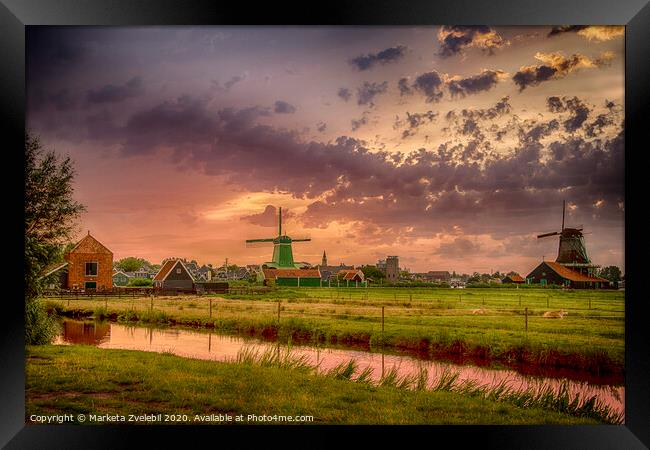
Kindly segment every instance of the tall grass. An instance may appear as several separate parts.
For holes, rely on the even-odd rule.
[[[507,402],[523,408],[539,408],[551,410],[575,416],[592,418],[605,423],[616,424],[623,423],[623,414],[614,410],[594,396],[584,398],[577,394],[573,395],[569,392],[568,383],[564,380],[556,390],[546,385],[533,386],[522,390],[515,390],[509,387],[506,380],[495,386],[479,386],[476,382],[469,380],[460,381],[460,372],[447,367],[438,374],[429,382],[429,372],[425,366],[421,365],[416,373],[400,375],[398,367],[394,366],[385,371],[381,377],[373,381],[373,369],[367,367],[359,372],[358,362],[353,358],[330,369],[318,372],[318,366],[310,364],[306,355],[296,356],[290,347],[283,348],[279,346],[262,351],[247,346],[240,350],[235,358],[228,361],[240,364],[269,366],[306,371],[335,379],[367,384],[379,387],[391,387],[396,389],[452,392],[498,402]]]

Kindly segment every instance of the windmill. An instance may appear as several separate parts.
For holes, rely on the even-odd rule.
[[[583,227],[579,226],[575,228],[571,228],[565,227],[565,217],[566,201],[563,201],[562,226],[561,231],[550,232],[538,235],[538,239],[546,237],[560,235],[558,254],[556,262],[565,266],[574,268],[580,271],[592,272],[590,269],[600,267],[592,264],[587,254],[584,240]]]
[[[284,268],[288,269],[301,268],[301,265],[294,263],[292,248],[292,242],[302,242],[311,241],[311,238],[292,239],[291,237],[282,234],[282,207],[279,208],[278,229],[278,235],[274,238],[252,239],[246,241],[247,246],[250,244],[272,242],[274,244],[273,257],[271,262],[264,263],[265,266],[269,268]]]

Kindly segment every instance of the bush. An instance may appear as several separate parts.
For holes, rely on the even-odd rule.
[[[41,345],[50,343],[60,331],[59,325],[54,316],[49,316],[45,306],[34,300],[27,300],[25,310],[25,343],[28,345]]]
[[[143,287],[153,286],[153,280],[148,278],[134,278],[130,280],[129,281],[128,286],[132,286]]]

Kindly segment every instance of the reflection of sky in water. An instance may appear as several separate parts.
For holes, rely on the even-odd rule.
[[[594,396],[618,412],[624,412],[624,386],[605,386],[570,380],[526,376],[511,370],[486,369],[474,366],[420,360],[413,357],[343,349],[302,346],[292,346],[292,354],[297,357],[304,356],[309,364],[318,366],[322,372],[354,359],[357,363],[357,374],[367,368],[372,369],[371,379],[376,380],[393,367],[397,369],[399,376],[417,374],[421,366],[428,370],[429,383],[435,381],[447,369],[459,373],[458,382],[472,381],[479,386],[492,387],[505,382],[506,386],[514,390],[549,388],[557,391],[563,382],[567,383],[570,396],[590,397]],[[175,329],[154,329],[142,327],[130,327],[118,324],[65,321],[63,335],[57,338],[56,344],[91,344],[101,348],[124,349],[158,352],[170,352],[179,356],[220,361],[232,360],[236,358],[239,351],[245,348],[262,353],[268,350],[278,348],[278,344],[226,335]]]

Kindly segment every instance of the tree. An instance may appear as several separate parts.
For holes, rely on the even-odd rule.
[[[364,274],[365,278],[371,278],[375,280],[377,280],[385,278],[385,274],[375,266],[371,265],[366,265],[368,266],[364,266],[360,269]]]
[[[115,263],[115,267],[126,272],[134,272],[138,270],[143,267],[149,268],[152,266],[150,262],[142,258],[132,257],[125,257]]]
[[[56,325],[53,319],[47,315],[42,305],[36,301],[47,282],[42,276],[48,266],[61,260],[66,248],[70,243],[76,221],[85,207],[73,199],[73,188],[72,183],[75,173],[70,157],[60,159],[54,151],[45,151],[38,137],[25,133],[25,302],[26,314],[25,331],[26,345],[49,343],[56,333]]]
[[[606,279],[610,281],[616,282],[621,280],[621,271],[619,267],[615,266],[608,266],[601,269],[599,273],[599,276]]]

